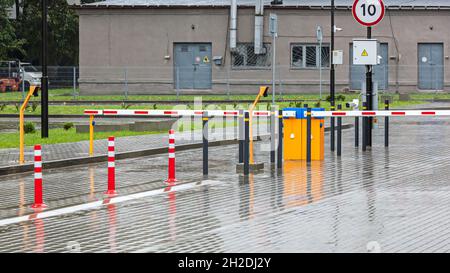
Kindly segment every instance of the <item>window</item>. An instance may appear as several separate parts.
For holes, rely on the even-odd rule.
[[[232,67],[236,69],[263,69],[270,68],[271,64],[271,48],[270,44],[263,44],[266,49],[266,54],[254,54],[254,44],[250,43],[238,43],[236,49],[236,51],[232,52]]]
[[[330,50],[329,45],[323,44],[321,48],[318,44],[293,44],[291,47],[291,67],[298,69],[304,68],[305,69],[319,69],[320,62],[323,68],[329,67],[330,63]],[[321,62],[319,61],[321,57]]]

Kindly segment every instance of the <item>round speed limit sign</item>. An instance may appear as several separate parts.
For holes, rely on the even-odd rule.
[[[382,0],[355,0],[352,10],[354,18],[361,24],[368,27],[373,26],[379,23],[383,18],[385,14],[385,8],[384,4]]]

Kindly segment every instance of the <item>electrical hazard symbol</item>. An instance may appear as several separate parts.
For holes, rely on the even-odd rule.
[[[366,57],[368,56],[368,53],[366,49],[364,49],[361,55],[361,56]]]
[[[209,63],[210,61],[208,57],[209,56],[205,56],[203,59],[204,64],[205,63]]]

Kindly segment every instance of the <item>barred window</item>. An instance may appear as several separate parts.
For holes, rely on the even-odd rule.
[[[324,45],[320,48],[320,44],[293,44],[291,47],[291,67],[296,68],[319,69],[320,63],[320,55],[322,60],[321,62],[322,68],[326,68],[330,66],[330,49],[329,45]]]
[[[271,44],[263,44],[266,49],[266,54],[254,54],[254,43],[238,43],[235,51],[231,53],[232,61],[232,68],[239,69],[266,69],[271,67]]]

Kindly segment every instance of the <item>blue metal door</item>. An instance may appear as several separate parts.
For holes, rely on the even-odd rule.
[[[389,70],[388,65],[388,43],[380,43],[380,52],[379,54],[382,58],[379,65],[373,66],[373,82],[378,81],[378,90],[386,90],[389,88],[388,77]],[[353,55],[353,47],[351,43],[350,48],[350,90],[361,90],[361,83],[365,82],[366,76],[366,69],[364,65],[353,65],[352,57]]]
[[[211,89],[212,85],[212,67],[211,63],[212,57],[212,48],[211,44],[204,43],[206,44],[175,44],[175,69],[174,73],[175,83],[175,88],[182,89]]]
[[[418,45],[418,65],[419,69],[418,74],[419,81],[418,85],[419,89],[426,90],[443,90],[443,76],[444,72],[443,63],[443,44],[439,43],[422,43]]]

